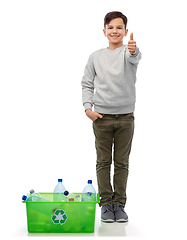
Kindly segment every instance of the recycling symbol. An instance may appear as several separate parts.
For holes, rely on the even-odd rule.
[[[66,222],[68,218],[64,210],[60,209],[58,209],[53,213],[55,214],[51,216],[51,220],[52,220],[54,224],[61,224],[61,225],[65,223]]]

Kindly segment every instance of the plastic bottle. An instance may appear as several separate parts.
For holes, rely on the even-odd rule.
[[[64,194],[66,198],[66,201],[69,202],[77,202],[77,195],[76,195],[72,193],[67,192],[69,191],[65,191]]]
[[[40,194],[35,192],[32,188],[29,193],[25,195],[28,197],[32,195],[35,195],[40,196]]]
[[[40,196],[42,196],[37,192],[36,192],[32,189],[31,188],[30,193],[31,195]]]
[[[31,196],[40,196],[40,194],[35,192],[32,188],[30,191],[30,192],[25,195],[22,196],[22,200],[24,200],[24,201]]]
[[[81,202],[81,197],[78,193],[77,195],[75,195],[77,202]]]
[[[64,197],[64,193],[66,190],[63,184],[62,183],[63,180],[62,179],[58,179],[58,183],[55,188],[54,190],[53,197],[54,201],[57,202],[61,202],[66,200],[65,195]]]
[[[82,202],[95,202],[96,200],[96,192],[92,184],[92,180],[88,180],[88,185],[83,189],[82,196]]]
[[[23,201],[32,202],[50,202],[50,200],[48,200],[37,195],[32,195],[28,197],[25,195],[23,195],[22,199]]]

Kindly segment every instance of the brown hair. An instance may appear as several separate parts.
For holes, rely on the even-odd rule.
[[[120,12],[116,11],[111,12],[107,13],[104,19],[104,29],[106,25],[109,24],[110,21],[116,18],[122,18],[125,26],[125,30],[127,26],[127,21],[128,21],[127,17]]]

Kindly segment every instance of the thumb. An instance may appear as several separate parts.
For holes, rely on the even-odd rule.
[[[130,36],[130,40],[133,40],[133,33],[131,33]]]
[[[98,115],[96,115],[100,118],[104,118],[103,117],[102,115],[98,113]]]

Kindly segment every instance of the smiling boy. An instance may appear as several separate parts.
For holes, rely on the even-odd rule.
[[[126,190],[129,167],[129,158],[134,130],[134,124],[135,94],[136,73],[138,64],[141,58],[141,54],[133,38],[133,33],[130,34],[130,39],[127,46],[123,44],[123,39],[128,33],[126,16],[119,12],[114,11],[107,14],[104,20],[104,27],[103,31],[109,42],[108,48],[101,49],[91,54],[87,63],[82,81],[82,99],[86,114],[93,122],[93,127],[95,138],[95,144],[97,155],[97,160],[96,167],[98,187],[100,195],[101,216],[101,220],[105,222],[124,222],[128,221],[128,217],[124,209],[126,202]],[[113,188],[110,179],[110,172],[112,161],[112,148],[113,150],[114,173]],[[94,111],[91,109],[94,104]]]

